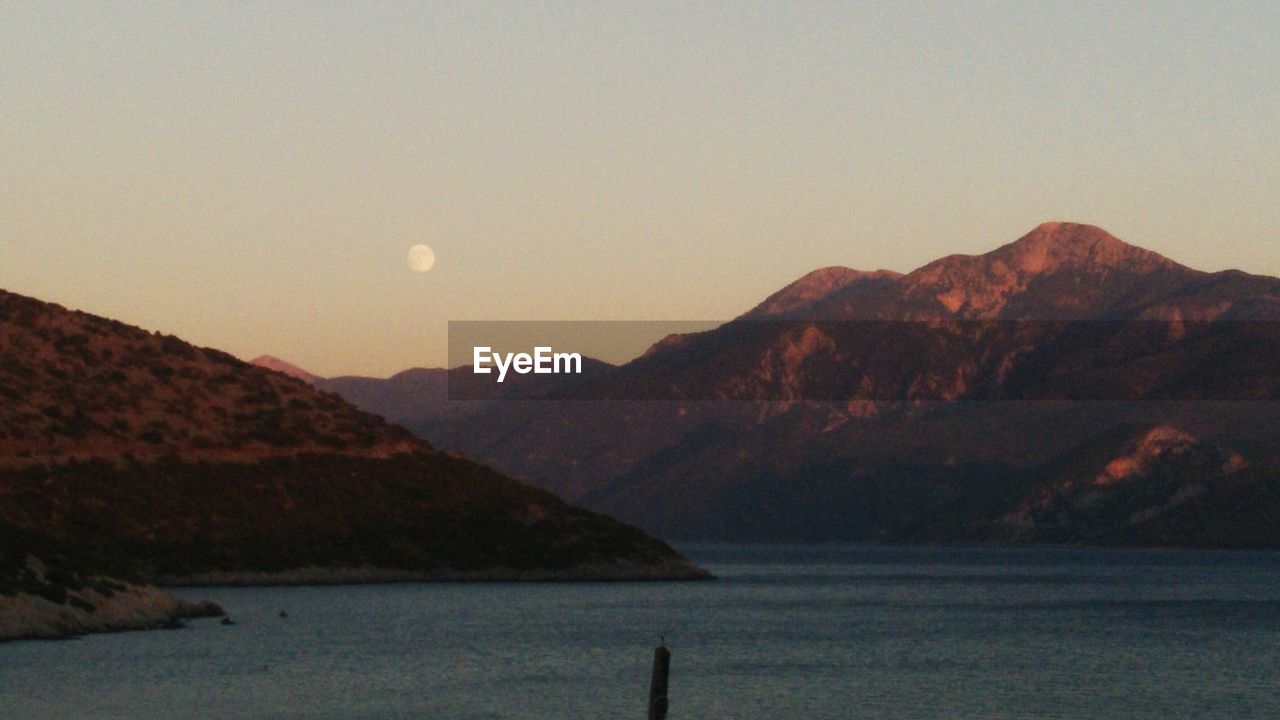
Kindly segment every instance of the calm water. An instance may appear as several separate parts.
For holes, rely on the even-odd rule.
[[[234,628],[203,620],[182,631],[103,635],[68,641],[0,644],[0,718],[644,718],[652,649],[662,632],[673,652],[671,718],[1280,718],[1280,554],[704,546],[685,549],[722,578],[719,582],[686,584],[412,585],[315,588],[201,588],[184,594],[215,599],[239,622]]]

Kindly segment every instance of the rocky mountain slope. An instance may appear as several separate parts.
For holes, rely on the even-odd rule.
[[[639,359],[561,390],[566,402],[508,400],[475,415],[449,414],[411,426],[424,437],[654,531],[683,539],[1007,541],[1236,546],[1276,546],[1272,510],[1280,443],[1280,280],[1237,272],[1198,272],[1086,225],[1047,222],[1016,241],[983,255],[946,257],[905,275],[829,269],[807,276],[735,321],[708,332],[665,339]],[[1133,446],[1143,446],[1150,427],[1186,443],[1156,442],[1113,484],[1089,485]],[[1220,456],[1232,461],[1187,464],[1191,459]],[[1059,512],[1084,503],[1098,512]],[[1063,458],[1086,458],[1092,463],[1070,465]]]

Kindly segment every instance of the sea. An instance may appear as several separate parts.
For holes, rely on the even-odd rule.
[[[888,719],[991,718],[1280,718],[1280,552],[1242,552],[833,546],[690,545],[680,549],[719,577],[716,581],[673,583],[432,584],[176,589],[190,599],[210,598],[224,606],[235,625],[200,619],[179,630],[94,635],[68,641],[25,641],[0,645],[0,719],[354,719],[646,718],[654,648],[664,643],[671,653],[668,718]]]

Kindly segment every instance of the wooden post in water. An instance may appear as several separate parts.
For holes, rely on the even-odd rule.
[[[648,720],[666,720],[668,707],[668,676],[671,653],[665,646],[665,640],[655,651],[650,691]]]

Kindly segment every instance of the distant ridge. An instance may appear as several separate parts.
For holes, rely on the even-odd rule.
[[[793,317],[806,309],[838,292],[854,287],[866,290],[901,277],[901,273],[885,270],[866,272],[845,267],[833,266],[812,271],[804,276],[768,297],[742,317],[754,319]]]
[[[553,388],[565,381],[544,376],[516,375],[500,385],[482,380],[471,372],[469,365],[447,370],[443,368],[411,368],[387,378],[344,376],[316,379],[313,384],[320,390],[335,393],[362,410],[382,417],[392,422],[406,424],[439,419],[448,406],[451,383],[456,397],[466,396],[475,399],[495,400],[500,398],[527,397]],[[589,356],[583,358],[581,378],[593,377],[606,372],[614,366]]]
[[[312,384],[316,382],[319,378],[295,365],[271,355],[262,355],[250,360],[250,364],[285,374]]]
[[[434,415],[447,402],[448,380],[448,371],[442,368],[412,368],[396,374],[389,378],[379,378],[355,376],[341,376],[316,380],[315,385],[320,389],[336,393],[349,402],[365,411],[379,415],[393,422],[415,420]]]

